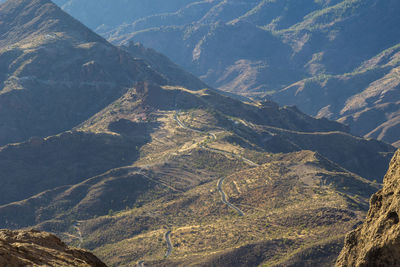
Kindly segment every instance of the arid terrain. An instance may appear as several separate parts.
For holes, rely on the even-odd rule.
[[[214,89],[181,68],[165,56],[140,44],[128,43],[123,46],[115,46],[86,27],[49,0],[9,0],[0,6],[0,228],[15,229],[36,229],[57,234],[67,245],[91,251],[109,266],[248,266],[298,266],[306,262],[312,266],[332,266],[343,246],[345,235],[363,222],[369,208],[368,198],[382,187],[383,179],[396,148],[390,144],[374,139],[355,136],[347,125],[321,117],[311,117],[294,106],[281,106],[268,99],[253,100]]]

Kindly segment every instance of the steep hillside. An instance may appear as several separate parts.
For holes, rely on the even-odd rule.
[[[116,134],[89,132],[67,132],[98,112],[122,96],[139,82],[144,80],[159,84],[181,85],[188,88],[199,89],[207,86],[192,75],[182,70],[166,58],[152,50],[132,45],[124,48],[116,48],[64,12],[49,0],[16,0],[0,4],[0,60],[0,167],[3,171],[0,177],[3,191],[0,198],[0,204],[17,201],[56,187],[77,183],[111,169],[131,164],[137,159],[140,146],[149,141],[149,134],[157,125],[146,125],[141,131],[129,136],[120,136]],[[22,142],[12,146],[7,143]]]
[[[2,171],[2,191],[1,204],[22,200],[37,194],[50,189],[82,182],[87,179],[102,174],[108,170],[130,165],[137,161],[143,161],[147,158],[158,161],[188,141],[188,148],[197,143],[190,144],[192,136],[175,136],[174,123],[175,110],[182,110],[180,116],[192,120],[199,116],[203,119],[198,126],[200,130],[217,129],[222,137],[220,147],[242,151],[251,150],[262,150],[274,153],[299,151],[305,149],[316,151],[347,169],[373,180],[386,171],[385,166],[394,148],[379,142],[363,140],[339,131],[345,129],[342,125],[324,120],[317,120],[306,116],[295,109],[279,107],[272,103],[254,105],[246,104],[218,94],[211,90],[193,91],[177,87],[161,87],[144,83],[135,87],[111,105],[73,131],[43,139],[34,137],[28,142],[6,146],[0,149],[0,167]],[[122,203],[115,202],[116,207],[103,207],[102,214],[107,213],[109,209],[124,208]],[[27,226],[28,218],[24,217],[25,224],[19,226]],[[165,141],[165,135],[170,136],[170,141]],[[11,227],[6,223],[3,227]],[[46,207],[46,212],[52,210]]]
[[[160,74],[173,85],[180,85],[187,88],[196,89],[203,89],[209,87],[193,75],[185,71],[180,67],[174,63],[168,58],[162,54],[161,54],[150,48],[147,48],[142,45],[143,44],[130,42],[125,46],[120,47],[127,51],[136,59],[143,59],[152,69],[156,71]]]
[[[363,224],[346,236],[345,245],[337,261],[336,266],[396,266],[400,264],[399,241],[400,230],[398,225],[399,221],[398,213],[399,211],[399,200],[398,196],[400,176],[400,151],[398,151],[392,160],[388,171],[384,179],[384,185],[382,189],[372,196],[370,203],[370,208],[368,215]]]
[[[129,16],[120,15],[113,11],[114,7],[109,7],[105,4],[97,5],[89,9],[90,1],[69,0],[60,4],[66,11],[78,18],[83,20],[100,34],[117,43],[124,43],[130,40],[142,42],[145,46],[153,48],[165,54],[177,63],[203,79],[212,86],[232,92],[239,92],[249,95],[253,93],[259,94],[291,83],[303,77],[305,73],[298,65],[307,62],[293,64],[290,59],[293,53],[293,49],[281,35],[274,31],[288,28],[302,21],[303,17],[311,12],[334,5],[337,1],[317,1],[310,0],[300,5],[295,0],[267,1],[263,0],[241,1],[232,0],[224,1],[220,0],[208,1],[189,1],[184,4],[178,1],[172,1],[168,12],[162,5],[158,8],[153,8],[149,14],[149,9],[140,5],[136,5],[136,11]],[[103,14],[107,11],[101,23],[96,22],[96,14]],[[107,22],[111,20],[120,20],[119,25]],[[116,1],[115,7],[121,5],[125,1]],[[143,11],[139,17],[138,11]],[[125,10],[130,9],[130,4]]]
[[[69,247],[64,244],[60,239],[53,235],[46,233],[32,230],[30,231],[18,231],[0,230],[0,264],[3,266],[70,266],[93,267],[106,267],[106,265],[93,255],[86,251]]]
[[[128,53],[114,47],[72,18],[48,0],[18,0],[5,2],[0,7],[0,33],[2,37],[0,43],[0,68],[1,72],[0,83],[0,145],[12,142],[22,141],[34,136],[39,136],[43,137],[61,132],[72,128],[96,113],[117,98],[136,81],[147,79],[162,82],[162,78],[154,72],[148,69],[148,64],[132,59]]]
[[[399,141],[399,105],[400,97],[398,93],[399,89],[399,62],[400,54],[398,45],[395,46],[364,62],[355,72],[342,75],[330,76],[322,76],[315,78],[307,79],[296,83],[280,91],[273,95],[273,99],[281,103],[294,104],[301,108],[304,112],[319,117],[325,117],[339,121],[349,125],[353,133],[362,136],[383,140],[392,143]]]
[[[398,51],[398,25],[400,18],[398,14],[399,2],[394,0],[387,1],[375,0],[362,1],[356,0],[303,1],[287,0],[272,1],[268,0],[239,1],[233,0],[216,0],[182,4],[174,0],[168,13],[164,8],[150,10],[140,7],[144,11],[142,15],[122,16],[119,24],[107,27],[98,23],[92,27],[109,40],[119,44],[131,41],[138,41],[163,53],[211,85],[222,90],[252,97],[262,97],[275,93],[273,99],[283,105],[296,105],[303,111],[312,116],[325,116],[348,124],[354,134],[386,141],[393,144],[399,141],[397,70],[398,64],[385,65],[378,60],[395,54],[394,50]],[[105,7],[101,5],[89,10],[83,6],[82,1],[70,0],[71,6],[64,8],[79,18],[90,18]],[[77,13],[81,9],[94,14],[90,16],[81,16]],[[119,17],[110,11],[105,17],[110,18]],[[379,62],[377,67],[367,66]]]
[[[26,198],[52,188],[76,183],[93,176],[101,174],[111,169],[130,164],[138,158],[139,154],[138,148],[147,141],[145,135],[134,138],[124,138],[119,136],[113,135],[78,132],[68,132],[55,136],[49,137],[44,139],[38,138],[33,138],[29,141],[22,143],[0,147],[1,189],[0,205]]]
[[[302,76],[310,76],[318,74],[340,74],[353,71],[364,61],[393,46],[398,44],[396,24],[400,18],[395,11],[398,7],[398,1],[378,1],[374,0],[364,1],[355,0],[335,1],[305,1],[300,4],[296,1],[290,0],[271,1],[265,0],[242,2],[230,0],[226,1],[213,1],[211,5],[205,3],[196,5],[191,4],[179,10],[174,14],[158,14],[138,20],[131,24],[125,24],[110,32],[101,32],[108,38],[119,42],[131,39],[139,41],[164,53],[199,76],[203,77],[213,86],[244,93],[261,92],[277,89]],[[168,40],[168,46],[157,44],[155,40]],[[278,54],[284,60],[277,62],[272,59]],[[219,72],[214,76],[210,76],[211,70]],[[273,73],[267,78],[263,77],[269,73]],[[190,22],[182,18],[191,18]],[[372,34],[363,35],[367,31]],[[174,19],[177,15],[181,20]],[[274,38],[267,37],[272,34]]]

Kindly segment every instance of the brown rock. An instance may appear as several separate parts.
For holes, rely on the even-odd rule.
[[[79,249],[71,248],[67,246],[57,237],[51,234],[34,230],[22,231],[0,230],[0,266],[14,267],[25,266],[69,266],[102,267],[107,267],[98,258],[89,252]]]
[[[384,179],[384,188],[373,195],[370,201],[370,209],[367,217],[364,223],[346,236],[344,247],[337,261],[336,266],[355,266],[360,267],[371,266],[400,266],[400,225],[399,221],[400,207],[400,149],[393,158],[390,164],[389,169]]]

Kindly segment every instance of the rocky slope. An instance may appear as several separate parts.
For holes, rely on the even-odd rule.
[[[384,185],[382,189],[372,196],[370,203],[370,209],[367,217],[364,223],[355,230],[347,235],[345,241],[345,245],[337,261],[336,266],[398,266],[400,263],[399,239],[400,233],[399,219],[400,203],[399,197],[400,183],[400,151],[398,151],[393,158],[388,171],[384,179]]]
[[[58,266],[101,267],[107,267],[97,257],[87,251],[66,246],[60,239],[53,235],[48,233],[31,230],[29,231],[20,231],[0,230],[0,266]]]

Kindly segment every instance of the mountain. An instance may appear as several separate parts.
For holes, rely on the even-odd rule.
[[[136,59],[141,59],[145,61],[149,66],[163,76],[171,84],[176,85],[180,85],[188,88],[197,89],[203,89],[209,87],[193,75],[185,71],[180,67],[173,62],[167,57],[150,48],[147,48],[142,45],[143,44],[130,42],[125,46],[120,47],[127,51]]]
[[[397,68],[398,30],[399,16],[396,11],[399,7],[398,1],[367,0],[344,0],[304,1],[300,4],[294,0],[256,0],[248,1],[224,0],[189,2],[185,5],[178,1],[171,1],[171,10],[167,12],[164,6],[150,10],[139,6],[131,16],[117,16],[114,10],[105,15],[104,23],[99,23],[93,18],[104,10],[112,9],[103,4],[90,9],[83,5],[92,1],[68,0],[68,4],[62,3],[63,8],[80,19],[85,19],[92,28],[114,43],[121,44],[131,41],[140,42],[165,54],[173,60],[214,87],[226,91],[257,98],[272,95],[272,99],[283,105],[296,105],[303,111],[312,116],[323,116],[346,123],[356,135],[375,138],[394,144],[399,141]],[[108,19],[118,19],[120,23],[107,23]],[[115,1],[120,5],[125,1]]]
[[[112,103],[141,81],[147,81],[164,85],[181,85],[187,88],[198,89],[208,87],[192,75],[182,70],[168,59],[152,50],[131,44],[129,47],[118,48],[112,45],[64,12],[49,0],[19,0],[6,2],[0,6],[1,35],[0,50],[1,81],[0,86],[0,164],[4,171],[1,176],[2,188],[15,188],[3,194],[0,204],[23,199],[47,189],[79,181],[83,178],[98,175],[110,169],[122,166],[132,162],[138,157],[138,149],[150,137],[143,133],[133,138],[120,137],[106,133],[98,134],[91,132],[64,132],[71,130]],[[6,145],[21,141],[23,145]]]
[[[391,161],[389,169],[384,179],[384,187],[371,197],[370,204],[370,208],[368,215],[363,224],[346,236],[345,245],[337,261],[336,266],[397,266],[400,262],[400,257],[398,247],[400,231],[398,224],[399,222],[398,212],[399,208],[399,201],[397,193],[399,189],[400,171],[400,151],[398,151]]]
[[[72,131],[45,138],[38,137],[22,143],[9,145],[0,148],[0,166],[2,170],[1,180],[2,182],[0,204],[24,199],[49,189],[82,181],[87,178],[99,175],[110,169],[129,165],[142,158],[142,146],[153,142],[154,136],[170,128],[175,128],[171,115],[177,109],[183,110],[185,115],[190,110],[198,110],[205,118],[204,123],[213,129],[219,129],[223,134],[222,146],[232,143],[243,148],[268,151],[273,153],[312,150],[317,152],[347,169],[369,179],[374,180],[386,171],[386,164],[394,148],[383,143],[359,139],[344,132],[347,128],[337,123],[325,120],[317,120],[307,116],[292,108],[281,108],[273,103],[266,103],[256,106],[225,97],[211,90],[192,91],[186,88],[174,87],[162,87],[152,84],[143,83],[136,86],[103,110],[76,128]],[[170,138],[179,140],[181,136],[172,136]],[[237,124],[233,124],[235,118],[239,120]],[[165,153],[171,149],[167,145]],[[161,148],[152,148],[157,151]]]
[[[0,145],[27,140],[33,136],[43,137],[71,129],[111,103],[139,81],[149,80],[164,84],[168,84],[168,77],[160,74],[153,70],[141,59],[135,59],[126,51],[113,46],[64,12],[50,1],[44,0],[29,1],[19,0],[5,2],[0,9],[0,19],[2,23],[0,27],[0,68],[1,72],[0,81]],[[201,83],[193,77],[188,77],[184,84],[189,87],[190,80],[194,80],[197,86]]]
[[[99,259],[89,252],[82,250],[68,247],[57,237],[48,233],[41,232],[33,230],[27,231],[18,231],[0,230],[0,252],[1,250],[0,263],[3,266],[58,266],[75,266],[106,267]]]
[[[65,13],[50,1],[42,0],[26,1],[22,0],[4,2],[0,7],[0,20],[3,22],[0,27],[0,63],[1,74],[0,81],[0,145],[26,140],[33,136],[43,137],[61,132],[72,128],[96,113],[117,98],[137,81],[144,79],[162,80],[157,74],[148,70],[147,65],[130,57],[128,53],[116,48]]]
[[[293,104],[301,108],[305,112],[320,117],[324,117],[336,120],[350,126],[353,133],[368,138],[373,138],[385,141],[391,143],[395,143],[399,141],[400,126],[399,121],[399,109],[398,111],[400,96],[398,95],[399,83],[398,73],[399,69],[398,59],[399,57],[399,44],[386,50],[374,57],[366,61],[358,68],[354,72],[341,75],[329,75],[306,79],[295,83],[285,88],[274,94],[272,98],[280,103]]]
[[[248,94],[273,90],[285,84],[288,85],[304,76],[305,71],[300,69],[297,62],[294,66],[291,57],[295,50],[290,43],[285,40],[280,32],[301,22],[306,15],[335,5],[340,1],[306,1],[300,5],[295,1],[291,0],[271,1],[260,0],[244,1],[229,0],[199,1],[191,1],[184,3],[180,1],[171,1],[169,12],[162,4],[159,9],[155,7],[150,11],[135,2],[125,5],[125,10],[136,9],[130,16],[120,15],[111,4],[92,4],[96,1],[83,1],[70,0],[59,3],[63,9],[78,18],[84,20],[87,25],[109,39],[117,43],[124,43],[129,40],[140,41],[146,46],[153,48],[167,55],[175,62],[189,70],[213,86],[233,92],[240,92]],[[107,13],[100,24],[96,19],[97,14]],[[127,1],[116,1],[113,6],[122,6]],[[107,22],[111,20],[119,20],[119,24]]]
[[[321,74],[340,74],[352,72],[362,63],[383,51],[398,44],[396,24],[400,18],[396,12],[398,2],[370,0],[366,1],[353,0],[339,1],[306,1],[301,4],[293,0],[267,1],[249,1],[243,2],[230,0],[207,3],[190,4],[174,13],[165,14],[159,13],[139,19],[129,25],[127,21],[113,31],[103,33],[107,38],[120,42],[131,39],[142,42],[147,46],[152,47],[167,55],[199,76],[204,77],[207,82],[216,87],[223,87],[230,91],[249,93],[256,92],[264,93],[269,90],[275,90],[303,76],[313,76]],[[157,44],[156,40],[168,40],[168,45]],[[216,75],[212,76],[211,70],[217,71]],[[248,88],[239,83],[239,81],[248,85]],[[264,78],[268,73],[275,74]],[[183,19],[177,21],[176,16]],[[372,34],[363,35],[367,31]],[[240,73],[243,77],[236,78]],[[382,14],[386,14],[384,20]]]
[[[365,217],[370,195],[379,189],[382,177],[395,150],[393,146],[380,141],[353,136],[346,125],[323,118],[312,118],[293,106],[281,106],[269,100],[257,101],[224,95],[209,87],[164,56],[139,44],[129,43],[120,47],[115,47],[66,14],[51,1],[11,0],[0,6],[1,29],[8,61],[1,61],[7,80],[0,96],[3,128],[0,150],[0,227],[10,229],[33,228],[58,234],[67,244],[91,250],[110,266],[150,265],[155,266],[199,265],[214,266],[251,265],[288,266],[308,262],[315,266],[331,266],[339,253],[344,236]]]
[[[212,90],[191,90],[184,88],[143,83],[136,86],[103,110],[76,128],[73,132],[4,147],[0,158],[9,158],[10,162],[2,164],[3,181],[8,181],[8,188],[17,188],[7,198],[17,197],[19,201],[8,203],[4,196],[0,211],[2,219],[1,227],[16,228],[34,226],[40,229],[56,233],[69,243],[91,249],[110,266],[129,266],[141,260],[153,266],[188,265],[186,255],[192,255],[189,260],[201,265],[231,266],[239,253],[243,265],[309,261],[329,265],[337,257],[344,234],[362,219],[368,206],[367,199],[380,185],[341,167],[345,164],[359,173],[383,172],[393,148],[377,141],[367,141],[339,131],[346,127],[331,121],[313,119],[292,108],[282,108],[271,102],[249,104],[220,95]],[[164,235],[168,230],[172,230],[173,257],[163,258],[166,247]],[[245,216],[240,216],[220,200],[219,181],[230,202],[243,212]],[[128,140],[137,141],[142,135],[150,136],[138,145],[140,153],[124,144]],[[85,151],[88,155],[79,155],[80,164],[74,162],[74,154],[57,154],[68,148],[67,153]],[[92,143],[96,150],[92,152],[91,143],[86,144],[94,134],[105,147]],[[19,190],[27,185],[31,192]],[[120,162],[119,167],[112,166],[113,161]],[[118,140],[122,140],[122,147],[116,146]],[[282,255],[275,259],[277,250]],[[79,174],[80,170],[93,171]],[[220,240],[225,240],[222,249]],[[10,168],[10,163],[18,164]]]

